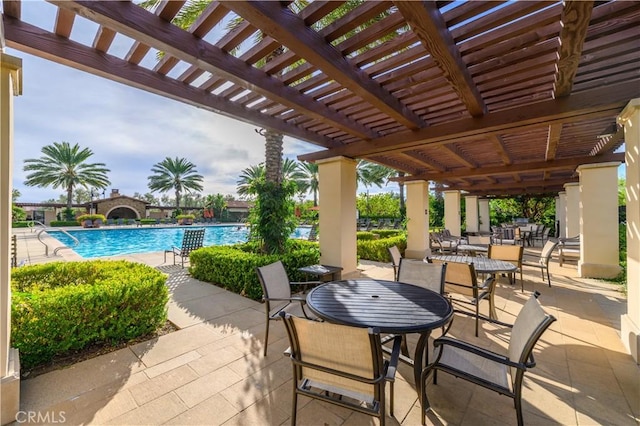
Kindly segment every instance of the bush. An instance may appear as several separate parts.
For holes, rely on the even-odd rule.
[[[165,285],[166,275],[146,265],[124,261],[92,261],[88,262],[58,262],[12,269],[12,302],[11,345],[19,349],[23,367],[28,368],[48,362],[54,357],[98,343],[115,344],[154,332],[163,325],[167,317],[168,292]]]
[[[104,223],[106,222],[106,218],[104,215],[100,214],[85,214],[78,216],[76,219],[77,223],[82,224],[84,221],[89,220],[93,221],[94,220],[100,220]]]
[[[140,219],[139,223],[143,225],[148,224],[155,224],[160,221],[157,219],[147,218],[143,218],[145,219]]]
[[[12,224],[12,228],[26,228],[30,226],[34,223],[31,221],[26,221],[22,220],[24,221],[13,221]]]
[[[78,222],[75,220],[71,220],[73,221],[51,221],[50,225],[48,226],[53,227],[61,227],[74,226],[78,226]]]
[[[270,255],[258,253],[259,249],[257,242],[241,244],[230,246],[213,246],[199,249],[190,253],[190,273],[194,278],[204,281],[217,284],[229,290],[255,300],[259,300],[262,296],[262,290],[255,269],[257,267],[266,265],[281,259],[289,276],[292,281],[304,280],[304,274],[298,272],[298,268],[318,263],[320,256],[319,247],[317,243],[301,240],[288,240],[286,253],[282,255]]]
[[[357,250],[358,258],[374,261],[383,262],[389,262],[390,260],[387,248],[396,245],[402,254],[406,248],[407,243],[405,235],[400,235],[398,236],[375,240],[357,240]]]
[[[175,216],[176,219],[195,219],[195,215],[191,214],[180,214]]]

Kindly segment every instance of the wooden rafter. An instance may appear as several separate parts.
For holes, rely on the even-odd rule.
[[[555,98],[567,96],[571,93],[575,76],[577,71],[593,8],[593,0],[565,0],[561,17],[562,27],[560,34],[560,42],[558,63],[554,93]]]
[[[102,52],[107,52],[113,41],[115,37],[116,32],[103,26],[101,26],[98,31],[92,45],[94,48]]]
[[[629,99],[640,96],[640,86],[636,80],[581,92],[568,97],[534,103],[523,109],[519,107],[488,114],[483,117],[457,120],[415,131],[395,134],[364,142],[355,142],[343,147],[298,156],[300,161],[314,161],[341,155],[349,157],[372,155],[378,153],[412,148],[428,144],[469,141],[484,136],[512,131],[524,131],[555,123],[565,123],[583,121],[598,117],[609,117],[617,115],[627,103]]]
[[[424,164],[429,168],[440,172],[444,172],[448,169],[444,166],[434,158],[429,157],[418,151],[412,150],[403,151],[403,153],[420,162]]]
[[[223,5],[257,26],[265,33],[276,39],[297,55],[304,58],[310,63],[322,70],[325,74],[378,109],[404,125],[410,129],[417,129],[424,126],[422,119],[416,115],[377,83],[370,79],[367,74],[351,65],[338,50],[329,44],[315,31],[307,26],[302,19],[285,7],[276,8],[270,3],[234,0],[230,1],[220,1]]]
[[[487,112],[487,108],[476,86],[463,61],[459,51],[435,2],[425,1],[427,2],[405,1],[394,1],[395,5],[429,53],[472,116],[477,117],[482,116]]]
[[[479,166],[476,163],[468,159],[461,150],[450,144],[444,144],[439,147],[448,153],[448,154],[453,156],[457,161],[470,168],[475,168]]]
[[[153,14],[129,2],[114,2],[70,1],[56,0],[51,2],[119,32],[154,47],[188,63],[197,64],[205,70],[222,76],[230,81],[252,89],[284,105],[295,108],[338,128],[363,139],[373,138],[376,134],[369,129],[320,104],[312,102],[296,90],[284,85],[260,71],[205,41],[159,18]]]
[[[496,134],[490,134],[492,135],[487,135],[487,139],[493,144],[497,152],[505,165],[512,164],[513,160],[506,149],[503,141],[501,136]]]
[[[609,135],[602,135],[595,147],[594,147],[590,153],[590,155],[600,155],[604,153],[609,152],[619,146],[623,142],[624,138],[624,129],[619,128],[615,134]]]
[[[542,180],[528,181],[484,184],[480,183],[475,183],[468,185],[453,185],[448,189],[461,190],[486,191],[526,189],[527,190],[531,188],[538,188],[561,187],[563,184],[571,182],[577,182],[578,178],[570,178],[566,179]]]
[[[125,84],[173,99],[179,100],[192,105],[254,124],[291,134],[295,137],[325,146],[329,143],[335,143],[328,139],[295,126],[290,125],[279,120],[226,101],[221,98],[178,81],[158,74],[110,55],[101,53],[73,41],[61,38],[56,35],[20,21],[4,17],[5,35],[9,46],[49,60]],[[75,52],[71,56],[68,52]]]
[[[55,34],[62,37],[67,38],[70,36],[75,18],[76,15],[71,11],[65,9],[59,8],[57,12],[54,29]]]
[[[545,155],[545,160],[551,160],[555,159],[559,142],[560,140],[563,125],[557,123],[549,125]]]
[[[614,161],[624,162],[624,153],[618,153],[599,156],[594,156],[578,157],[548,161],[544,161],[521,163],[504,166],[480,167],[481,168],[449,171],[442,173],[432,173],[412,176],[404,178],[405,181],[412,180],[438,180],[454,178],[462,178],[491,175],[491,176],[511,174],[517,172],[530,172],[550,170],[570,170],[580,165]]]
[[[21,0],[3,0],[3,14],[13,18],[20,19],[21,17]]]

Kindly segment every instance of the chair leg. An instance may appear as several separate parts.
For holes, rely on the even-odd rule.
[[[419,388],[420,405],[421,415],[421,421],[422,425],[426,425],[426,411],[430,409],[430,403],[427,396],[426,391],[426,387],[427,381],[431,372],[435,373],[434,374],[434,385],[437,381],[436,376],[437,371],[428,367],[423,370],[421,376],[420,381],[421,382],[415,385]]]
[[[394,382],[390,382],[390,416],[393,416],[394,414]]]
[[[475,322],[475,336],[478,337],[479,333],[479,301],[476,300],[476,304],[475,309],[476,307]]]
[[[294,374],[293,387],[294,387],[293,391],[292,410],[291,421],[291,425],[294,426],[296,425],[297,411],[297,397],[296,386],[297,386],[295,376]]]
[[[269,332],[269,326],[270,320],[268,312],[267,311],[266,319],[265,336],[264,349],[263,353],[266,358],[267,355],[268,342]]]
[[[521,283],[521,292],[524,293],[524,286],[523,279],[523,275],[522,266],[520,269],[520,273],[521,279],[520,277]]]
[[[380,426],[385,426],[386,414],[385,388],[384,383],[383,381],[382,384],[380,392],[380,401],[379,410]]]
[[[517,422],[518,426],[523,426],[524,422],[523,421],[522,404],[521,400],[521,396],[519,394],[514,397],[515,410],[516,408]]]
[[[551,287],[550,275],[548,265],[546,269],[547,273],[547,276],[548,286]]]

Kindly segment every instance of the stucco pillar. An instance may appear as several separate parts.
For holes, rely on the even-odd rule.
[[[0,347],[0,376],[1,412],[0,419],[2,425],[15,421],[19,409],[20,391],[20,372],[19,359],[17,350],[10,348],[11,304],[11,297],[10,280],[11,276],[10,259],[12,182],[13,152],[13,97],[22,94],[22,63],[21,59],[0,52]]]
[[[443,191],[444,199],[444,227],[450,231],[453,236],[461,236],[461,226],[460,203],[460,191],[454,190],[450,190],[448,191]]]
[[[556,216],[559,223],[559,237],[566,237],[566,192],[562,191],[564,192],[559,192],[558,196],[556,200]]]
[[[605,163],[582,165],[577,168],[580,178],[580,247],[581,255],[578,265],[578,272],[580,277],[603,278],[613,278],[618,275],[621,269],[619,263],[618,207],[617,184],[617,172],[620,162],[609,162]]]
[[[565,235],[570,238],[579,236],[580,232],[580,183],[568,183],[564,185],[566,195],[565,214]]]
[[[479,215],[478,196],[465,196],[465,212],[466,232],[470,232],[475,233],[479,232]]]
[[[404,257],[416,259],[423,259],[431,254],[428,241],[429,233],[429,202],[428,181],[411,181],[405,183],[406,195],[407,233],[407,246]]]
[[[479,229],[481,233],[490,233],[490,208],[489,199],[478,199],[479,225]]]
[[[321,255],[320,262],[326,265],[343,267],[342,275],[343,277],[355,274],[357,267],[357,251],[356,240],[357,220],[356,197],[356,161],[345,157],[336,157],[318,161],[319,177],[319,238]]]
[[[624,126],[626,151],[625,155],[626,173],[626,211],[627,229],[626,233],[627,239],[627,313],[621,316],[621,336],[623,343],[637,362],[640,363],[640,99],[632,99],[618,117],[618,123]]]

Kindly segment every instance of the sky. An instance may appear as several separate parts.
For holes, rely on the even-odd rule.
[[[226,117],[43,59],[7,47],[5,53],[23,59],[23,94],[14,98],[14,150],[13,187],[21,192],[19,202],[37,202],[59,198],[64,189],[29,187],[25,185],[24,159],[42,157],[41,149],[46,145],[64,141],[92,149],[94,155],[87,161],[105,163],[110,170],[109,177],[111,184],[107,189],[118,188],[121,194],[131,196],[136,192],[143,194],[149,192],[147,185],[152,166],[167,157],[183,157],[195,164],[198,172],[204,176],[203,195],[220,193],[236,195],[237,180],[243,169],[264,162],[264,138],[255,132],[256,126]],[[46,2],[22,2],[24,20],[51,29],[56,8]],[[285,136],[284,143],[284,156],[293,159],[302,154],[321,150],[318,146]],[[98,25],[77,17],[71,37],[75,40],[93,40]],[[131,44],[131,40],[119,35],[114,41],[112,49],[127,51]],[[393,191],[397,185],[390,184],[379,191]]]

